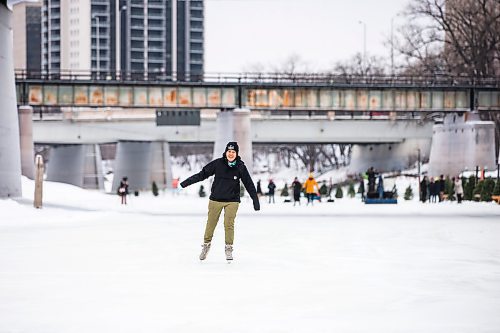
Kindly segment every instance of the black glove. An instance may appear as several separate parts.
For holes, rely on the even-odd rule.
[[[180,185],[183,189],[184,188],[187,186],[186,181],[184,181],[180,183]]]
[[[253,202],[254,209],[255,211],[259,211],[260,209],[260,204],[259,199],[254,199]]]

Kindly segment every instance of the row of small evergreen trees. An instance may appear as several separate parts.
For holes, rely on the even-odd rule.
[[[153,181],[152,184],[152,192],[154,196],[158,196],[159,194],[159,190],[157,185],[156,182]],[[200,197],[205,197],[206,195],[203,184],[201,185],[198,193]]]
[[[471,175],[469,178],[463,177],[461,179],[464,192],[464,200],[475,201],[485,201],[487,202],[492,201],[492,196],[496,196],[500,195],[500,181],[496,181],[490,177],[478,181],[475,176]],[[448,200],[455,201],[456,197],[454,182],[447,176],[445,179],[445,189],[444,194],[447,195]],[[405,191],[404,198],[406,200],[411,200],[414,195],[411,186],[408,186]]]
[[[475,201],[492,201],[492,196],[496,196],[500,195],[500,181],[496,181],[490,177],[478,181],[474,175],[473,175],[468,178],[462,176],[462,184],[464,191],[464,200]],[[448,199],[452,201],[456,200],[456,196],[454,186],[454,182],[448,177],[445,178],[445,193]],[[356,193],[354,183],[352,182],[348,185],[347,196],[351,198],[355,197]],[[404,196],[404,200],[411,200],[414,196],[411,186],[408,186],[405,191]],[[326,196],[330,194],[327,185],[323,183],[319,190],[321,196]],[[335,193],[335,198],[343,198],[343,191],[341,186],[337,186]],[[157,184],[153,181],[152,186],[152,191],[154,196],[158,196],[159,192]],[[289,196],[289,191],[286,183],[280,194],[282,196]],[[199,197],[205,197],[206,195],[203,184],[201,185],[199,191]],[[244,192],[243,186],[240,195],[243,196]],[[359,186],[357,192],[357,193],[361,193]]]

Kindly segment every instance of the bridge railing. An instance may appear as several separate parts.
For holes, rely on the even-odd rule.
[[[44,71],[22,70],[15,70],[16,81],[30,80],[53,81],[64,80],[79,80],[99,82],[105,81],[116,82],[135,82],[160,83],[164,84],[169,82],[176,83],[216,83],[225,84],[229,83],[240,84],[264,84],[302,85],[306,84],[315,85],[350,85],[354,84],[359,85],[418,86],[475,86],[500,88],[500,77],[489,77],[481,78],[466,76],[442,74],[438,75],[421,75],[417,76],[401,75],[357,75],[333,73],[268,73],[264,72],[222,73],[176,72],[169,73],[165,72],[119,71],[62,70],[54,71]]]

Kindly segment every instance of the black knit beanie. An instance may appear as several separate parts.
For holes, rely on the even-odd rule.
[[[229,150],[235,150],[238,155],[239,153],[239,147],[237,143],[238,142],[228,142],[225,149],[224,154]]]

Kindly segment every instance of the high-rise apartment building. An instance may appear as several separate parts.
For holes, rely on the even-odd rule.
[[[98,73],[102,76],[114,75],[115,71],[121,71],[123,75],[132,75],[138,78],[151,78],[189,80],[199,79],[203,76],[204,35],[204,0],[43,0],[42,9],[42,49],[41,64],[44,71],[57,73],[62,70],[67,70]]]
[[[121,0],[120,4],[121,28],[121,70],[132,75],[140,75],[145,72],[148,77],[158,77],[184,79],[198,79],[203,75],[204,36],[204,7],[203,0]]]
[[[19,69],[26,70],[32,73],[38,73],[41,69],[41,2],[21,2],[13,5],[13,37],[15,41],[13,50],[14,52],[14,68]]]
[[[43,0],[42,13],[42,69],[48,72],[57,72],[64,70],[87,72],[114,72],[119,68],[117,64],[117,55],[118,49],[116,45],[118,39],[116,14],[118,9],[116,0]]]

